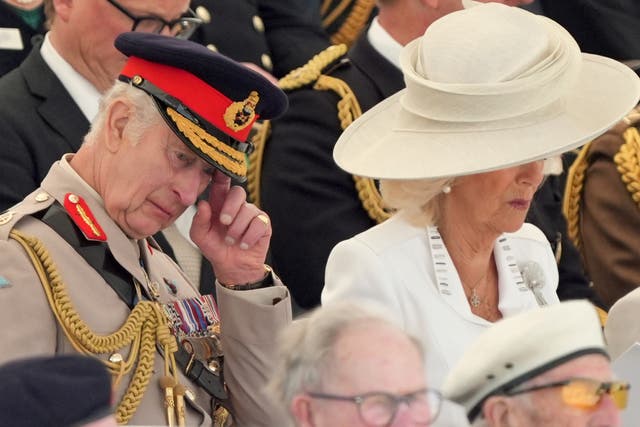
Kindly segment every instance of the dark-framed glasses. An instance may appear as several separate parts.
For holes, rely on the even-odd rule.
[[[622,381],[604,382],[593,379],[585,378],[571,378],[563,381],[554,382],[522,389],[510,390],[504,393],[510,396],[551,388],[561,387],[561,394],[563,402],[569,406],[585,409],[590,409],[594,408],[598,405],[605,394],[609,395],[619,409],[623,409],[627,406],[628,392],[630,388],[630,384]]]
[[[177,19],[171,21],[167,21],[160,17],[151,15],[143,16],[136,16],[130,12],[114,0],[106,0],[113,6],[133,21],[131,31],[153,33],[157,34],[162,32],[164,28],[168,28],[172,36],[182,39],[188,39],[193,33],[203,22],[191,9],[188,9],[186,15]]]
[[[426,388],[402,395],[383,392],[372,392],[354,396],[345,396],[316,392],[306,393],[313,398],[352,402],[357,406],[360,417],[364,423],[372,427],[382,427],[390,425],[396,415],[400,404],[406,404],[413,421],[417,424],[428,426],[437,418],[442,402],[442,394],[436,390]]]

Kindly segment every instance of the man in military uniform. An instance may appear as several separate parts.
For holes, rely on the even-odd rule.
[[[246,139],[253,121],[236,128],[225,118],[227,111],[234,113],[255,92],[254,118],[279,116],[286,107],[286,96],[265,78],[196,43],[155,34],[125,33],[117,38],[116,47],[129,58],[114,87],[108,91],[82,147],[54,164],[38,189],[0,216],[0,320],[5,326],[0,362],[27,356],[72,353],[90,354],[104,361],[114,378],[118,422],[147,425],[210,425],[224,421],[228,407],[238,425],[277,426],[260,391],[268,373],[275,333],[291,319],[287,290],[264,264],[271,233],[269,217],[253,205],[246,203],[244,189],[229,185],[232,177],[241,181],[246,174],[245,154],[252,149]],[[201,296],[177,265],[161,251],[151,235],[173,223],[209,184],[211,189],[208,199],[199,202],[191,230],[192,239],[214,267],[217,274],[218,307],[210,296]]]
[[[297,304],[306,309],[318,306],[324,282],[324,270],[328,256],[334,245],[363,231],[386,219],[391,213],[386,211],[373,181],[349,175],[337,167],[332,158],[333,147],[341,132],[364,111],[403,88],[404,83],[399,66],[399,57],[402,46],[421,35],[432,22],[446,14],[463,7],[462,0],[440,0],[435,7],[416,2],[403,0],[378,1],[379,13],[368,29],[345,55],[344,47],[332,47],[307,64],[303,71],[298,70],[280,80],[280,86],[288,92],[290,107],[283,117],[271,123],[270,136],[262,150],[255,151],[249,181],[250,194],[271,216],[275,233],[272,242],[272,262],[288,285]],[[544,231],[560,258],[560,280],[559,295],[563,298],[591,298],[597,302],[582,271],[579,257],[565,236],[560,206],[562,189],[555,179],[549,182],[532,207],[530,219]],[[291,218],[306,218],[303,222]]]

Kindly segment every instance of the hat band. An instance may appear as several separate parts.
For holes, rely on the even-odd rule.
[[[177,128],[193,148],[200,152],[203,156],[217,164],[221,169],[226,170],[241,178],[247,177],[247,166],[244,154],[232,148],[186,118],[172,108],[168,107],[166,109],[167,114],[175,124]]]
[[[130,57],[120,74],[130,79],[137,75],[149,81],[164,92],[177,99],[191,110],[200,116],[221,131],[236,140],[243,142],[247,140],[253,123],[260,116],[256,113],[251,118],[241,129],[234,129],[228,126],[224,117],[228,109],[234,102],[205,82],[187,71],[169,66],[148,61],[137,57]]]

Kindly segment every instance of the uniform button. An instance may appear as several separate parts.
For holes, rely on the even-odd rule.
[[[50,196],[45,192],[40,192],[35,196],[35,200],[38,202],[44,202],[48,200]]]
[[[213,44],[209,44],[208,43],[207,48],[214,52],[218,52],[218,51],[217,47]]]
[[[10,211],[8,211],[0,215],[0,225],[3,225],[8,223],[9,222],[10,222],[14,215],[14,212]]]
[[[124,360],[121,354],[119,353],[114,353],[109,357],[109,361],[112,363],[117,364],[121,363]]]
[[[254,15],[252,19],[253,25],[255,30],[262,33],[263,31],[264,33],[264,24],[262,20],[259,16],[255,15]]]
[[[211,22],[211,14],[208,9],[203,6],[198,6],[195,11],[196,15],[206,24],[207,24]]]
[[[262,54],[261,57],[261,61],[264,68],[269,71],[272,71],[273,67],[272,61],[269,55],[267,54]]]
[[[79,198],[78,196],[74,194],[70,194],[68,197],[68,199],[71,203],[75,203],[74,204],[79,202]]]

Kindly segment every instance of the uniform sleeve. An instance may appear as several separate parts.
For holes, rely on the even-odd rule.
[[[225,356],[225,380],[229,387],[232,404],[235,412],[234,420],[238,426],[265,427],[284,425],[278,418],[277,411],[270,410],[271,404],[263,390],[272,371],[276,352],[277,337],[281,330],[291,323],[291,308],[287,288],[283,286],[277,286],[247,291],[236,291],[225,288],[217,284],[217,300],[221,317],[221,326],[223,345]]]
[[[22,247],[12,240],[0,240],[0,323],[3,327],[2,336],[2,351],[0,351],[0,364],[13,359],[43,355],[52,355],[56,353],[56,337],[57,325],[44,293],[42,285],[31,263]]]
[[[289,94],[290,106],[287,113],[281,118],[272,122],[272,132],[265,148],[261,186],[261,196],[262,206],[270,215],[273,227],[273,236],[271,242],[272,263],[291,291],[295,301],[304,308],[312,308],[319,305],[327,259],[332,248],[339,242],[347,239],[375,225],[361,205],[352,176],[338,168],[333,159],[333,148],[340,134],[340,125],[337,114],[338,97],[332,92],[323,92],[311,90],[299,90]]]
[[[590,165],[586,173],[581,208],[581,224],[582,250],[587,271],[594,284],[596,290],[608,307],[620,298],[640,285],[640,234],[640,211],[637,204],[632,199],[624,184],[613,160],[613,156],[619,148],[622,141],[619,136],[609,133],[600,138],[592,145],[589,161]]]

